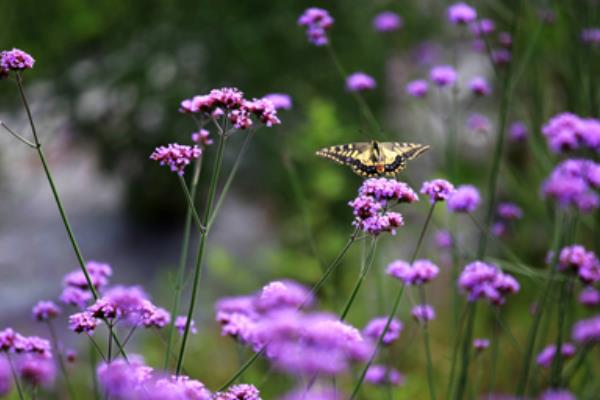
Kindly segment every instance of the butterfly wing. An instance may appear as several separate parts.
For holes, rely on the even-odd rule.
[[[365,142],[352,143],[332,146],[321,149],[316,152],[317,156],[329,159],[343,165],[351,167],[354,172],[360,175],[366,174],[372,164],[370,161],[372,158],[372,147],[371,143]]]
[[[430,148],[431,146],[412,143],[396,142],[384,142],[379,144],[381,154],[381,158],[384,165],[385,169],[383,174],[390,176],[395,176],[406,167],[406,161],[414,159]]]

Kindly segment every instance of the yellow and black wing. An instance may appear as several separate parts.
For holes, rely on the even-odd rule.
[[[376,173],[374,154],[372,143],[366,142],[358,142],[332,146],[321,149],[316,152],[317,156],[329,159],[343,165],[349,166],[356,174],[363,176],[373,176],[380,175]]]

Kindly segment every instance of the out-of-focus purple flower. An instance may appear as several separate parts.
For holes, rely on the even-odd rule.
[[[422,98],[426,96],[428,92],[428,85],[427,81],[423,80],[414,80],[407,84],[405,89],[408,95],[417,98]]]
[[[4,396],[11,392],[12,386],[12,375],[10,365],[5,356],[0,354],[0,396]]]
[[[145,365],[141,357],[137,356],[131,357],[130,355],[129,362],[119,358],[108,363],[102,363],[98,366],[97,371],[98,381],[103,389],[103,393],[112,398],[123,399],[134,399],[142,392],[146,389],[145,385],[151,381],[153,369]]]
[[[590,286],[583,289],[579,295],[578,299],[581,304],[590,307],[594,307],[600,304],[600,291]]]
[[[507,48],[511,48],[512,46],[512,36],[507,32],[499,32],[498,35],[498,43],[503,47]]]
[[[215,400],[261,400],[260,393],[258,389],[254,385],[248,384],[239,384],[228,388],[225,392],[221,393],[217,393],[210,399]]]
[[[396,203],[412,203],[418,201],[418,196],[407,184],[393,179],[381,178],[372,178],[365,180],[359,189],[359,195],[372,197],[383,205],[392,205]]]
[[[576,159],[568,159],[557,165],[550,175],[544,182],[542,186],[542,192],[545,197],[557,200],[562,207],[574,206],[584,213],[592,211],[600,206],[600,197],[591,189],[598,188],[598,171],[600,171],[600,164],[594,162],[590,160]]]
[[[581,118],[574,114],[566,112],[553,116],[542,128],[542,132],[546,138],[551,149],[555,152],[565,152],[579,148],[581,143],[579,139],[582,135],[583,125]]]
[[[512,61],[512,56],[511,52],[507,49],[503,48],[498,48],[500,49],[493,49],[491,52],[491,58],[493,63],[499,66],[503,66],[508,64]]]
[[[65,357],[66,361],[70,363],[74,363],[77,359],[77,353],[76,351],[72,349],[68,349],[65,353]]]
[[[0,350],[3,351],[7,351],[12,350],[18,334],[11,328],[7,328],[1,331],[0,332]]]
[[[492,126],[490,120],[485,116],[481,114],[477,113],[471,113],[467,119],[466,123],[466,127],[472,132],[479,134],[487,134],[491,132]]]
[[[32,69],[34,65],[35,61],[33,57],[27,53],[17,48],[14,48],[11,50],[0,51],[0,68],[5,74],[11,71],[22,71],[28,69]]]
[[[291,96],[287,94],[283,93],[271,93],[264,96],[262,98],[269,100],[277,110],[281,109],[286,110],[290,110],[293,104]]]
[[[439,267],[430,261],[422,259],[423,260],[416,260],[412,265],[402,260],[396,260],[389,264],[387,268],[387,274],[404,282],[404,284],[411,285],[421,285],[429,282],[436,278],[439,273]]]
[[[510,139],[516,142],[520,142],[525,141],[528,135],[528,131],[527,127],[524,122],[520,121],[515,121],[510,125],[509,130],[509,135]]]
[[[576,396],[567,389],[548,389],[541,394],[539,400],[576,400]]]
[[[485,78],[481,77],[474,77],[469,83],[469,88],[472,93],[477,96],[489,96],[491,93],[491,88],[489,84]]]
[[[280,400],[341,400],[344,398],[339,390],[332,389],[320,387],[316,385],[313,385],[309,388],[303,387],[292,391],[283,396]]]
[[[506,220],[515,220],[523,218],[523,211],[519,206],[514,203],[510,202],[502,202],[497,207],[497,214],[499,218]]]
[[[59,307],[54,302],[50,301],[40,301],[33,307],[32,311],[33,317],[38,321],[46,321],[54,318],[59,315],[61,311]]]
[[[365,382],[375,385],[385,385],[398,386],[404,384],[405,378],[397,369],[378,364],[372,364],[368,369],[365,376]]]
[[[469,24],[475,21],[477,17],[477,13],[475,9],[471,7],[467,4],[463,2],[458,2],[448,7],[447,11],[447,15],[448,19],[452,24],[457,25],[464,25]]]
[[[508,226],[506,221],[497,221],[492,224],[492,225],[490,230],[493,235],[498,237],[502,237],[506,234],[508,230]]]
[[[376,341],[377,341],[383,332],[387,323],[388,317],[379,317],[371,320],[366,326],[363,330],[363,335]],[[396,319],[392,319],[388,328],[388,329],[383,337],[382,342],[384,345],[388,345],[392,343],[399,338],[401,332],[403,328],[402,322]]]
[[[54,361],[50,358],[32,355],[26,355],[18,360],[17,370],[20,379],[24,382],[33,387],[47,386],[51,385],[55,378],[56,372]]]
[[[488,300],[491,304],[498,305],[504,304],[507,295],[519,292],[520,286],[514,277],[501,271],[494,265],[478,261],[467,264],[459,277],[458,282],[459,288],[468,295],[468,301],[472,302],[483,298]]]
[[[488,348],[490,344],[489,340],[485,338],[477,338],[473,340],[473,347],[474,347],[476,351],[480,352]]]
[[[600,315],[587,319],[581,320],[575,323],[572,329],[572,338],[574,342],[581,343],[600,343]]]
[[[105,298],[101,298],[96,301],[93,305],[87,308],[87,310],[94,318],[107,319],[113,319],[120,315],[116,305],[109,299]]]
[[[425,304],[419,304],[421,305],[416,305],[411,309],[411,314],[416,321],[420,322],[424,322],[433,320],[436,316],[435,309],[431,305]]]
[[[224,336],[230,336],[244,343],[250,343],[253,329],[259,317],[259,314],[255,307],[256,300],[255,296],[240,296],[238,297],[222,298],[215,304],[216,315],[216,319],[221,325],[221,334]]]
[[[96,289],[100,290],[108,285],[110,276],[112,276],[112,269],[109,264],[96,261],[89,261],[85,263],[91,280]],[[83,272],[78,269],[66,274],[63,280],[63,285],[67,287],[72,287],[84,290],[89,290],[89,284]]]
[[[86,305],[93,297],[90,291],[77,288],[70,286],[66,286],[63,290],[60,296],[60,301],[66,304],[74,306],[81,309],[85,308]]]
[[[309,305],[313,302],[313,297],[309,289],[293,281],[288,280],[284,281],[274,281],[263,287],[262,291],[256,302],[257,309],[263,312],[284,308],[291,308],[295,309],[303,305]]]
[[[180,335],[183,335],[184,333],[187,322],[187,316],[181,315],[182,316],[177,316],[175,320],[175,327],[178,331]],[[195,321],[192,318],[190,325],[190,330],[189,330],[191,334],[196,334],[197,332]]]
[[[444,87],[453,85],[457,79],[457,74],[453,67],[448,65],[440,65],[432,68],[430,72],[430,80],[440,87]]]
[[[317,46],[323,46],[328,44],[329,42],[326,32],[328,30],[333,26],[334,20],[330,15],[327,10],[314,7],[312,7],[305,10],[298,20],[298,25],[307,27],[307,35],[309,42]]]
[[[390,11],[383,11],[375,16],[373,20],[373,27],[376,31],[381,32],[392,32],[400,29],[403,25],[403,20],[397,13]]]
[[[447,207],[451,212],[468,213],[474,212],[481,202],[481,198],[478,189],[471,185],[462,185],[457,187],[453,194],[449,198],[447,202]]]
[[[213,141],[210,137],[210,132],[205,129],[201,129],[197,132],[193,132],[191,136],[191,140],[195,143],[203,147],[208,146],[213,144]]]
[[[556,345],[549,345],[542,350],[538,355],[536,359],[537,364],[545,368],[549,368],[556,354]],[[561,344],[561,352],[562,358],[567,359],[573,357],[576,351],[575,346],[570,343],[566,342]]]
[[[600,45],[600,28],[594,27],[590,27],[592,28],[584,28],[581,33],[581,40],[585,43],[597,46]]]
[[[430,198],[430,203],[432,204],[436,202],[443,201],[447,200],[454,191],[455,189],[453,185],[449,182],[443,179],[435,179],[435,180],[423,182],[422,189],[421,187],[420,193],[425,195]]]
[[[453,244],[453,240],[452,235],[448,230],[438,230],[435,234],[434,239],[436,246],[440,248],[441,249],[449,249],[451,248]]]
[[[185,168],[188,165],[194,160],[200,157],[202,153],[201,147],[195,146],[182,145],[175,143],[173,143],[166,146],[158,146],[150,156],[151,159],[159,162],[161,166],[167,165],[171,170],[181,176],[183,176]]]
[[[593,251],[587,251],[582,245],[571,245],[561,249],[558,260],[558,269],[567,273],[571,272],[578,276],[581,281],[585,284],[592,284],[600,281],[600,261]]]
[[[74,314],[69,317],[69,328],[76,333],[80,333],[84,332],[89,335],[93,334],[94,331],[98,324],[97,319],[92,316],[89,312],[82,312]]]
[[[371,90],[375,89],[377,85],[375,79],[371,76],[363,72],[356,72],[349,75],[346,79],[346,86],[347,90],[353,92]]]
[[[475,38],[475,39],[471,41],[471,48],[476,52],[481,53],[485,53],[487,49],[486,43],[483,39],[477,38]]]
[[[472,33],[477,37],[488,35],[494,32],[495,28],[495,24],[493,20],[488,19],[484,19],[476,20],[469,24],[469,27]]]

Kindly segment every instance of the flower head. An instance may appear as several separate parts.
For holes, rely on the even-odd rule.
[[[549,345],[541,351],[538,355],[536,360],[537,364],[545,368],[549,368],[556,354],[556,345]],[[565,359],[573,357],[576,351],[575,346],[572,344],[567,342],[561,344],[561,352],[562,358],[566,358]]]
[[[376,31],[381,32],[391,32],[395,31],[399,29],[403,26],[403,20],[398,14],[391,11],[383,11],[375,16],[373,20],[373,27]]]
[[[271,93],[263,96],[263,98],[270,101],[277,110],[281,109],[286,110],[290,110],[293,104],[292,99],[288,94],[280,93]]]
[[[492,20],[483,18],[485,19],[476,20],[469,24],[469,27],[472,33],[477,37],[488,35],[494,32],[495,28],[495,22]]]
[[[439,273],[439,267],[432,263],[430,260],[415,260],[412,265],[401,260],[397,260],[388,265],[387,270],[387,274],[404,282],[404,284],[411,285],[421,285],[429,282],[436,278]]]
[[[509,136],[512,141],[519,142],[525,141],[528,135],[528,131],[527,127],[524,122],[520,121],[515,121],[510,125],[509,130]]]
[[[192,133],[191,138],[193,142],[203,147],[214,144],[213,143],[213,141],[210,137],[210,132],[205,129],[201,129],[197,132]]]
[[[261,400],[260,393],[258,389],[254,385],[248,384],[239,384],[229,387],[226,392],[221,393],[217,393],[210,399],[217,400]]]
[[[17,368],[19,377],[25,382],[33,387],[48,386],[54,381],[56,374],[55,362],[49,358],[31,355],[27,355],[18,361],[18,364]]]
[[[11,391],[13,378],[12,379],[11,367],[9,363],[5,357],[0,357],[0,396],[6,396]]]
[[[405,382],[405,378],[399,371],[394,368],[388,367],[379,364],[375,364],[370,366],[366,373],[365,378],[365,382],[375,385],[388,385],[397,386],[401,385]]]
[[[361,72],[356,72],[349,75],[346,79],[346,86],[347,90],[353,92],[357,92],[375,89],[377,85],[375,79],[371,76],[365,73]]]
[[[558,269],[565,272],[571,272],[577,275],[584,284],[592,284],[600,281],[600,261],[593,251],[587,251],[582,245],[574,245],[565,247],[560,251],[558,259]]]
[[[600,343],[600,315],[587,319],[581,320],[575,323],[572,330],[572,338],[574,342],[581,343]]]
[[[363,335],[376,341],[383,333],[387,323],[388,317],[378,317],[370,321],[363,330]],[[382,339],[382,343],[385,345],[389,345],[399,338],[401,332],[403,328],[402,322],[396,319],[392,319],[385,334]]]
[[[474,347],[476,351],[480,352],[488,348],[490,344],[489,340],[485,338],[477,338],[473,340],[473,347]]]
[[[32,312],[35,319],[39,321],[46,321],[54,318],[59,315],[61,311],[59,307],[54,302],[50,301],[39,301],[33,308]]]
[[[581,39],[584,43],[593,45],[597,46],[600,45],[600,28],[594,27],[590,27],[592,28],[584,28],[581,33]]]
[[[576,400],[575,395],[566,389],[556,389],[552,388],[554,389],[549,389],[543,392],[538,400]]]
[[[459,288],[468,295],[468,301],[472,302],[481,299],[485,299],[495,305],[503,305],[507,295],[519,292],[520,286],[514,277],[499,270],[495,265],[489,264],[480,261],[476,261],[467,265],[459,276],[458,283]]]
[[[559,205],[563,207],[573,206],[583,213],[590,212],[596,209],[600,206],[600,198],[593,189],[598,188],[600,165],[590,160],[576,159],[567,159],[556,166],[549,176],[542,184],[542,193],[544,197],[553,199],[558,201]]]
[[[452,193],[447,202],[448,209],[453,212],[466,213],[470,213],[474,212],[481,202],[481,198],[478,190],[473,185],[461,185]]]
[[[416,321],[420,322],[424,322],[434,320],[436,316],[435,309],[431,305],[425,304],[420,304],[413,307],[411,311],[411,314]]]
[[[491,58],[494,64],[498,65],[499,66],[503,66],[509,64],[512,59],[512,55],[510,51],[508,49],[502,48],[498,48],[500,49],[493,49],[491,52]]]
[[[449,182],[445,180],[441,179],[436,179],[431,181],[425,181],[422,186],[420,193],[425,195],[429,197],[431,204],[436,202],[443,201],[447,200],[454,191],[454,186]]]
[[[504,220],[515,220],[523,218],[523,212],[521,208],[517,204],[510,202],[504,202],[497,205],[497,213],[498,217]]]
[[[7,50],[0,52],[0,70],[4,71],[5,74],[11,71],[22,71],[28,69],[32,69],[34,65],[35,61],[33,57],[27,53],[19,49],[14,48],[11,50]]]
[[[469,88],[472,93],[477,96],[489,96],[491,93],[491,88],[489,84],[485,78],[481,77],[474,77],[469,83]]]
[[[422,98],[426,96],[428,92],[428,85],[427,81],[423,80],[414,80],[407,84],[405,89],[408,95],[417,98]]]
[[[69,317],[69,328],[76,333],[80,333],[85,332],[89,335],[93,334],[98,322],[95,317],[93,317],[91,313],[87,312],[82,312],[74,314]]]
[[[457,25],[464,25],[469,24],[476,20],[477,16],[476,10],[463,2],[459,2],[452,5],[448,7],[447,11],[447,15],[448,19],[452,24]]]
[[[487,134],[492,130],[492,125],[489,119],[485,115],[477,113],[473,113],[468,116],[466,123],[466,126],[471,132],[479,134]]]
[[[579,295],[578,301],[582,304],[588,307],[594,307],[600,304],[600,291],[592,287],[585,287]]]
[[[456,72],[452,66],[446,65],[440,65],[432,68],[430,72],[430,80],[440,87],[444,87],[453,85],[457,81],[457,76]]]
[[[151,159],[159,162],[161,166],[167,165],[171,170],[181,176],[183,176],[185,168],[188,165],[194,160],[200,157],[202,153],[202,151],[197,145],[191,146],[174,143],[167,146],[158,146],[150,156]]]
[[[329,42],[326,32],[328,30],[333,26],[334,20],[330,15],[327,10],[315,7],[312,7],[305,10],[298,20],[298,25],[307,27],[307,37],[309,42],[317,46],[323,46],[328,44]]]
[[[184,333],[187,322],[187,316],[178,316],[175,320],[175,327],[178,331],[180,335],[183,335]],[[192,318],[190,325],[190,330],[189,330],[191,334],[196,334],[197,332],[195,321]]]
[[[435,234],[435,242],[437,246],[441,249],[448,249],[452,247],[453,242],[453,238],[451,233],[447,230],[438,230]]]
[[[304,305],[310,305],[313,300],[313,295],[307,288],[293,281],[274,281],[265,286],[256,301],[256,305],[257,309],[263,312],[286,308],[298,308]]]

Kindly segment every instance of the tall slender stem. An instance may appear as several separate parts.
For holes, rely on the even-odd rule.
[[[488,398],[492,398],[492,395],[495,388],[496,380],[496,376],[498,356],[499,351],[500,339],[500,320],[501,316],[499,307],[495,307],[494,311],[496,318],[494,319],[492,335],[491,348],[491,366],[490,379],[488,391]]]
[[[168,330],[166,351],[163,365],[163,369],[167,371],[171,357],[175,328],[175,319],[179,312],[182,291],[184,284],[184,278],[188,255],[191,231],[192,215],[192,207],[196,198],[197,189],[200,175],[203,157],[199,157],[196,161],[194,165],[190,195],[192,199],[192,205],[188,204],[185,220],[182,246],[181,250],[178,270],[175,279],[175,290],[172,306],[170,312],[172,318]]]
[[[555,355],[552,361],[551,367],[550,382],[552,387],[557,388],[561,386],[561,380],[563,361],[562,351],[564,330],[565,330],[566,316],[568,309],[568,300],[572,297],[571,280],[567,279],[562,282],[561,285],[558,303],[558,310],[557,333],[555,345]]]
[[[391,323],[396,313],[404,291],[405,285],[401,285],[397,293],[392,307],[383,330],[378,339],[374,350],[369,360],[363,369],[359,378],[353,390],[350,400],[356,398],[364,381],[367,371],[374,361],[383,343],[383,339],[388,330]],[[433,203],[430,207],[425,221],[414,250],[410,259],[410,265],[415,261],[420,249],[426,232],[431,220],[433,213],[435,209],[436,203]]]
[[[183,176],[179,175],[179,180],[186,198],[188,204],[188,208],[191,212],[194,221],[197,227],[201,232],[205,230],[205,228],[202,223],[198,214],[196,208],[194,204],[194,200],[188,187]]]
[[[354,287],[349,298],[346,303],[343,310],[340,315],[340,319],[343,321],[346,317],[364,281],[364,280],[368,273],[373,262],[378,238],[374,237],[372,240],[371,245],[368,252],[365,257],[358,277]]]
[[[48,320],[47,323],[51,338],[53,348],[55,349],[57,361],[63,377],[70,399],[74,400],[76,397],[75,392],[70,381],[68,372],[65,363],[62,350],[59,344],[58,337],[56,333],[55,329],[51,320]]]
[[[468,304],[467,317],[467,326],[463,342],[461,371],[460,371],[456,395],[454,398],[459,399],[463,399],[466,388],[470,358],[470,352],[473,333],[476,310],[476,302],[474,301]]]
[[[425,317],[422,324],[424,345],[426,354],[427,364],[427,375],[429,391],[430,399],[435,400],[436,398],[433,370],[432,358],[431,354],[429,337],[428,326],[428,322]],[[426,305],[426,294],[424,286],[420,285],[418,288],[419,293],[420,301],[422,305]]]
[[[14,382],[17,389],[18,395],[20,400],[24,400],[24,396],[22,386],[13,362],[11,355],[7,351],[6,356],[9,363]]]
[[[201,237],[196,256],[195,268],[193,281],[192,292],[188,309],[186,324],[183,335],[176,368],[176,376],[180,373],[183,363],[184,356],[195,306],[199,283],[202,272],[203,259],[206,241],[209,232],[208,227],[208,222],[210,217],[212,204],[214,200],[224,152],[226,137],[224,132],[221,132],[218,145],[217,154],[212,173],[204,216],[203,225],[207,228]]]

